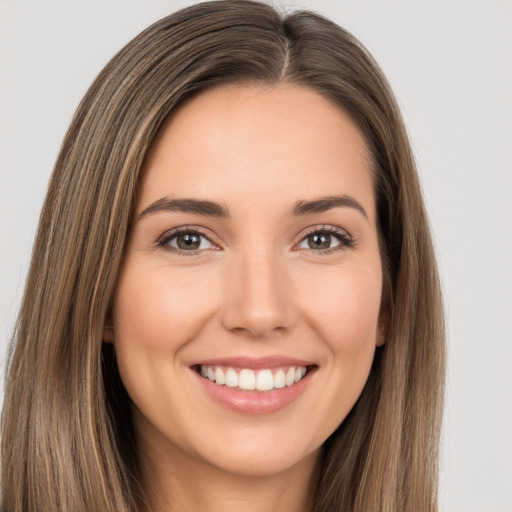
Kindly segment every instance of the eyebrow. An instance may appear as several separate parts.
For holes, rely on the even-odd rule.
[[[345,207],[352,208],[358,211],[368,220],[368,215],[366,211],[363,207],[357,200],[350,196],[344,195],[336,195],[334,196],[329,196],[307,201],[298,201],[294,206],[290,214],[292,216],[298,216],[325,212],[336,207]]]
[[[202,200],[190,198],[174,198],[164,197],[154,202],[147,207],[139,214],[138,219],[160,212],[175,211],[194,214],[204,216],[222,218],[230,218],[229,208],[219,203],[207,200]],[[295,203],[288,216],[302,216],[324,212],[337,207],[346,207],[354,209],[361,213],[368,220],[368,214],[359,202],[351,196],[343,195],[336,195],[322,197],[310,200],[301,200]]]
[[[164,197],[152,203],[139,214],[138,218],[140,219],[148,215],[169,211],[171,212],[176,211],[187,213],[191,213],[204,216],[226,218],[230,217],[228,209],[222,205],[218,203],[210,201],[187,198],[172,199],[167,197]]]

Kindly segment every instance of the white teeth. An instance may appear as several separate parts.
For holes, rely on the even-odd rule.
[[[218,385],[225,385],[232,388],[238,388],[242,390],[248,390],[269,391],[273,389],[280,389],[298,382],[306,375],[307,371],[306,367],[291,367],[278,369],[275,373],[270,369],[263,369],[256,372],[250,369],[241,369],[238,373],[234,368],[229,368],[225,371],[221,366],[214,366],[201,365],[199,374]]]
[[[267,391],[275,388],[274,379],[271,370],[263,370],[258,373],[256,383],[256,389],[260,391]]]
[[[292,368],[290,368],[286,374],[285,381],[286,386],[290,386],[294,383],[295,375],[295,370],[292,366]]]
[[[226,373],[226,377],[225,382],[226,386],[231,387],[238,387],[239,383],[239,379],[238,375],[234,369],[230,368],[229,368]]]
[[[217,367],[215,371],[215,382],[220,385],[226,384],[225,383],[225,378],[224,373],[220,367]]]
[[[283,370],[278,370],[274,376],[274,387],[277,388],[281,388],[285,387],[286,384],[285,379],[285,374]]]
[[[240,389],[247,390],[254,390],[256,385],[256,378],[253,370],[248,369],[244,369],[240,371],[239,378],[239,385]]]

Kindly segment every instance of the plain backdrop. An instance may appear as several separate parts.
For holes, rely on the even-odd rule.
[[[303,0],[295,2],[273,2],[289,9],[302,6],[321,12],[352,32],[366,45],[385,71],[403,111],[418,162],[437,247],[448,316],[449,373],[443,440],[441,499],[443,512],[512,512],[512,153],[512,2],[503,0],[441,0],[435,1],[387,0]],[[164,15],[195,2],[172,0],[0,0],[0,354],[5,354],[24,283],[38,217],[56,155],[72,114],[91,81],[114,53],[141,30]]]

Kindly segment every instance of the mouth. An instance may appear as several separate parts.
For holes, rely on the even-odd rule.
[[[308,387],[312,377],[319,367],[311,362],[287,357],[276,356],[256,359],[244,357],[198,361],[190,366],[192,373],[208,396],[220,405],[238,413],[253,415],[262,415],[276,413],[298,400]]]
[[[253,391],[266,392],[285,388],[293,386],[299,382],[309,374],[315,370],[316,365],[284,365],[272,368],[262,368],[256,369],[233,366],[204,364],[194,365],[193,369],[203,378],[219,386],[223,386],[240,391]]]

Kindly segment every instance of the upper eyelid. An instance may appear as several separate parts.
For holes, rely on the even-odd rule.
[[[215,237],[209,234],[209,229],[192,226],[185,225],[170,229],[165,232],[158,238],[157,243],[163,242],[173,237],[182,233],[196,233],[201,236],[205,237],[207,240],[216,245],[220,245],[214,241]]]
[[[350,232],[343,228],[337,226],[331,225],[317,225],[306,228],[306,230],[302,232],[302,236],[301,240],[306,236],[311,233],[320,232],[327,232],[336,234],[344,234],[348,236],[346,237],[352,238]]]
[[[297,244],[303,241],[307,237],[315,233],[327,233],[335,237],[347,246],[349,245],[352,246],[356,243],[355,237],[347,230],[338,226],[330,225],[319,225],[315,226],[312,226],[303,231]],[[330,249],[326,249],[327,252]],[[320,252],[319,250],[314,252]]]

